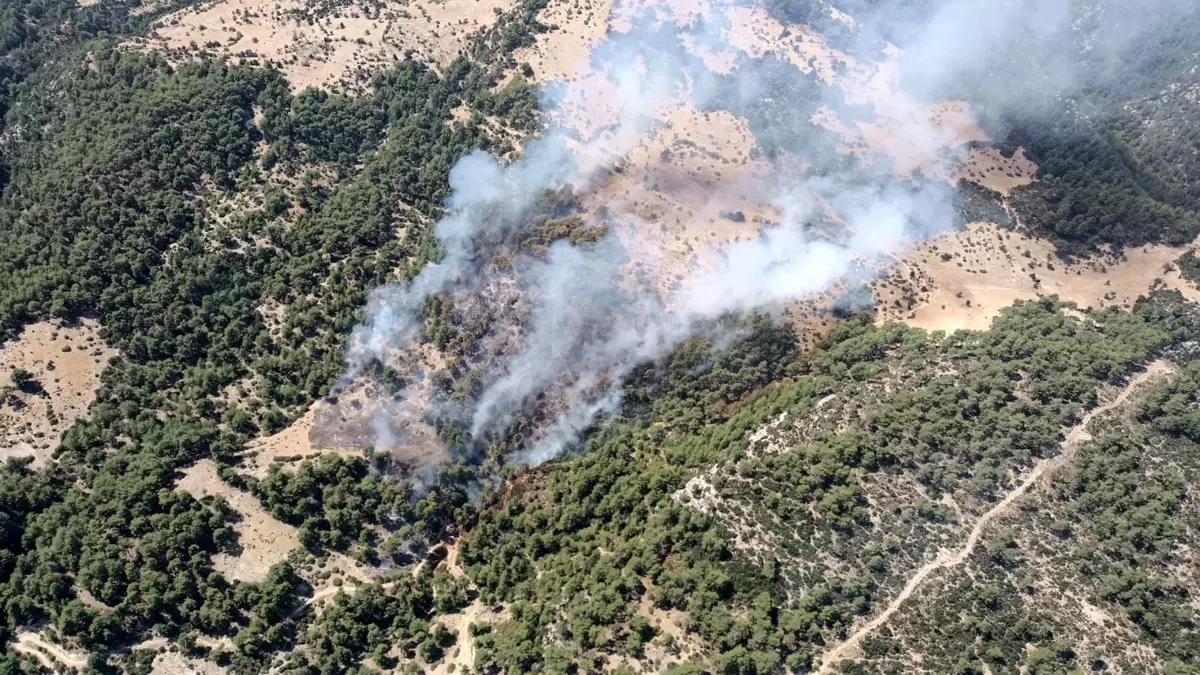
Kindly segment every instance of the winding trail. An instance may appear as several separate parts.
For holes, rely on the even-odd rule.
[[[13,648],[16,652],[32,656],[38,660],[43,666],[53,672],[61,672],[61,666],[77,669],[81,669],[87,666],[88,661],[85,655],[70,652],[61,647],[46,640],[38,633],[26,630],[18,632]]]
[[[961,565],[972,554],[987,527],[992,521],[1008,512],[1014,503],[1045,475],[1057,468],[1072,461],[1079,447],[1092,438],[1087,428],[1096,416],[1122,406],[1134,392],[1146,384],[1173,373],[1174,367],[1166,361],[1153,361],[1143,371],[1131,379],[1114,399],[1089,411],[1078,424],[1068,430],[1060,453],[1054,457],[1038,461],[1025,479],[992,508],[978,519],[964,543],[957,549],[943,551],[932,561],[915,571],[898,594],[883,611],[858,629],[844,641],[822,655],[819,673],[832,673],[835,665],[849,658],[853,658],[858,651],[861,641],[886,623],[936,570]]]

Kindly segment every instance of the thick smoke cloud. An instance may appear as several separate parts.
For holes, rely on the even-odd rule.
[[[954,224],[954,208],[948,183],[900,180],[841,161],[779,161],[780,173],[766,185],[782,222],[763,228],[758,238],[729,245],[714,265],[695,270],[667,297],[635,288],[628,278],[629,253],[612,233],[587,247],[557,241],[541,256],[521,253],[510,246],[526,215],[546,191],[569,186],[580,194],[592,189],[642,137],[663,107],[686,98],[702,110],[723,94],[740,107],[752,107],[776,93],[772,81],[744,68],[725,90],[683,42],[714,52],[728,51],[729,20],[717,9],[688,28],[656,20],[652,10],[628,33],[615,33],[594,51],[590,68],[605,73],[620,106],[616,124],[587,138],[555,128],[527,146],[520,160],[506,166],[482,152],[466,156],[452,169],[448,215],[435,229],[446,256],[408,284],[383,287],[373,295],[366,323],[357,330],[349,358],[351,376],[375,358],[386,362],[393,350],[411,347],[422,339],[422,309],[432,295],[477,292],[498,272],[491,255],[503,249],[530,305],[515,349],[462,410],[472,438],[480,442],[501,438],[530,403],[552,392],[554,415],[526,441],[515,461],[536,464],[560,455],[595,420],[620,410],[620,380],[641,363],[662,357],[685,340],[700,335],[715,337],[720,318],[775,310],[838,285],[864,282],[862,260],[887,255]],[[856,54],[876,50],[881,25],[904,39],[904,82],[915,96],[938,98],[974,85],[993,115],[1003,116],[1025,105],[1005,58],[1023,68],[1030,58],[1046,58],[1038,74],[1037,93],[1048,100],[1078,85],[1082,77],[1077,39],[1066,44],[1059,38],[1086,30],[1079,21],[1091,21],[1090,34],[1110,42],[1086,46],[1088,64],[1111,61],[1136,40],[1139,28],[1126,26],[1113,38],[1102,16],[1080,15],[1068,0],[943,1],[929,4],[917,15],[884,5],[860,17]],[[806,115],[760,121],[760,136],[804,137],[811,132]],[[937,148],[943,141],[927,122],[915,121],[896,131],[919,147]],[[837,243],[813,234],[811,224],[831,211],[845,223],[846,236]],[[844,92],[827,86],[821,102],[836,111],[845,107]],[[543,104],[550,114],[563,100],[551,90]],[[656,223],[623,223],[637,227],[656,227]],[[610,217],[630,220],[629,212]]]
[[[1106,91],[1116,95],[1126,94],[1142,84],[1163,59],[1188,50],[1177,50],[1179,40],[1191,40],[1200,6],[1190,0],[1148,0],[1137,2],[1114,0],[895,0],[874,6],[866,14],[860,47],[884,33],[903,48],[902,62],[905,90],[921,99],[964,98],[970,100],[980,121],[993,128],[1015,120],[1027,124],[1054,115],[1073,98],[1087,92]]]

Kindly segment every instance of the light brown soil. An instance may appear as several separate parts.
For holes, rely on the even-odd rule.
[[[218,476],[216,464],[211,460],[205,459],[192,466],[175,486],[199,499],[207,495],[220,495],[241,515],[241,520],[233,524],[242,549],[239,555],[218,554],[213,557],[213,568],[233,579],[248,581],[264,580],[270,567],[287,559],[288,553],[301,545],[295,528],[278,520],[265,510],[254,496],[230,486]]]
[[[81,669],[87,665],[87,656],[83,652],[75,650],[68,650],[45,639],[40,633],[29,630],[21,630],[17,632],[15,643],[11,646],[16,652],[33,656],[46,668],[53,672],[62,672],[62,667]]]
[[[474,638],[470,635],[469,628],[470,624],[498,624],[512,618],[507,610],[495,611],[478,600],[475,600],[460,612],[440,616],[437,621],[443,624],[447,629],[456,633],[456,644],[448,650],[446,657],[429,671],[433,675],[448,675],[452,673],[468,673],[474,671],[475,651]]]
[[[157,655],[154,659],[152,665],[151,675],[219,675],[230,672],[227,668],[219,666],[209,661],[191,658],[175,652],[164,652]]]
[[[553,28],[538,36],[535,45],[518,49],[514,55],[518,63],[529,63],[534,73],[529,79],[534,82],[545,82],[555,80],[569,80],[587,68],[586,61],[593,47],[604,39],[608,28],[608,18],[613,6],[613,0],[551,0],[539,15],[539,21]]]
[[[51,321],[26,326],[18,339],[0,346],[0,458],[33,456],[35,466],[43,466],[52,455],[63,432],[87,413],[95,397],[103,369],[116,353],[99,339],[99,325],[93,320],[84,320],[76,326],[61,327]],[[47,392],[48,397],[21,393],[12,388],[11,374],[14,367],[29,371]],[[9,403],[2,403],[6,391],[9,397]],[[47,410],[47,405],[53,412],[53,419]]]
[[[658,101],[650,114],[658,123],[634,138],[616,138],[612,131],[622,123],[621,94],[607,72],[599,72],[580,56],[589,54],[601,31],[592,17],[604,9],[594,2],[577,7],[553,3],[539,16],[543,22],[561,26],[524,53],[542,60],[535,64],[535,78],[567,81],[559,106],[550,115],[558,125],[575,130],[589,146],[585,165],[615,162],[620,168],[582,190],[584,203],[592,214],[606,213],[632,259],[627,272],[632,284],[654,290],[669,301],[672,291],[696,272],[709,267],[731,243],[756,237],[764,223],[781,221],[769,183],[774,172],[766,162],[749,157],[756,143],[745,120],[723,112],[699,113],[688,100],[686,91],[678,99]],[[887,49],[879,62],[859,62],[830,47],[821,36],[801,26],[787,30],[760,7],[720,0],[654,2],[634,0],[613,6],[607,25],[612,32],[630,31],[651,4],[658,22],[686,25],[700,18],[719,26],[728,18],[727,47],[717,54],[694,42],[690,48],[717,72],[727,72],[739,53],[754,57],[773,52],[845,92],[848,101],[875,113],[868,121],[844,121],[831,108],[822,108],[812,122],[837,134],[845,141],[841,150],[871,162],[884,157],[899,176],[910,176],[916,171],[949,181],[956,179],[961,158],[988,184],[999,184],[998,169],[1028,171],[1029,166],[998,167],[989,154],[967,155],[967,143],[987,140],[963,102],[921,105],[900,93],[899,50]],[[543,56],[556,53],[569,56],[550,63]]]
[[[778,222],[780,216],[764,189],[771,173],[764,161],[750,159],[749,151],[755,143],[745,121],[726,112],[701,113],[689,106],[678,105],[664,112],[662,125],[648,134],[628,153],[621,172],[610,174],[601,186],[583,200],[593,213],[605,208],[614,218],[615,231],[631,256],[630,275],[665,296],[694,270],[714,264],[722,248],[734,242],[755,238],[764,221]]]
[[[1165,271],[1184,250],[1165,246],[1149,246],[1126,250],[1123,259],[1112,256],[1069,265],[1058,258],[1051,243],[981,222],[927,243],[903,258],[887,278],[874,284],[880,321],[896,320],[929,330],[986,329],[1001,309],[1018,301],[1053,295],[1078,304],[1081,308],[1130,307],[1139,295],[1147,294],[1157,280],[1193,300],[1200,300],[1200,291],[1181,278],[1177,270]]]
[[[674,646],[670,649],[664,648],[662,637],[657,637],[644,647],[646,660],[657,669],[650,672],[661,672],[669,665],[683,662],[705,652],[705,645],[697,636],[688,632],[684,626],[686,613],[679,610],[666,610],[655,607],[647,595],[643,595],[637,607],[636,614],[646,619],[660,636],[668,636]]]
[[[232,526],[238,536],[241,549],[238,555],[218,554],[212,557],[214,569],[233,579],[248,581],[262,581],[272,566],[287,559],[290,552],[300,547],[296,528],[280,521],[264,509],[256,497],[231,486],[219,477],[215,462],[205,459],[192,466],[176,484],[176,489],[184,491],[199,499],[207,495],[221,496],[241,517]],[[368,571],[343,554],[332,553],[326,564],[326,569],[351,585],[343,587],[332,586],[332,578],[314,583],[315,593],[309,604],[334,596],[340,587],[352,592],[354,583],[369,581],[371,577]]]
[[[836,645],[822,656],[819,673],[831,673],[839,662],[861,655],[860,645],[862,640],[886,623],[930,576],[942,569],[963,564],[973,552],[990,523],[1010,512],[1014,504],[1045,476],[1072,461],[1078,448],[1092,437],[1088,427],[1096,416],[1120,407],[1138,390],[1174,373],[1174,367],[1164,361],[1155,361],[1127,383],[1114,398],[1088,412],[1079,423],[1067,431],[1059,455],[1038,461],[1024,479],[999,502],[976,520],[971,532],[961,546],[952,550],[943,550],[936,558],[913,573],[901,591],[884,610],[862,625],[844,641]]]
[[[975,148],[970,150],[958,169],[955,179],[966,179],[1007,196],[1014,188],[1032,183],[1035,179],[1037,165],[1027,157],[1023,148],[1018,149],[1011,158],[1005,158],[997,148]]]
[[[301,0],[218,0],[170,14],[152,24],[148,39],[136,45],[142,48],[161,51],[177,50],[182,58],[200,48],[241,61],[277,62],[295,90],[333,85],[355,88],[367,85],[370,72],[387,66],[411,49],[417,58],[437,67],[447,64],[461,52],[469,35],[496,22],[495,9],[508,10],[514,3],[509,0],[415,0],[404,5],[386,4],[374,15],[352,3],[310,23],[297,17],[307,15],[306,3]]]
[[[313,430],[319,414],[330,406],[319,400],[306,413],[287,428],[273,435],[255,440],[248,445],[244,464],[238,470],[260,479],[266,476],[271,465],[278,462],[286,467],[295,465],[305,459],[313,459],[327,453],[333,453],[345,456],[362,456],[362,445],[352,445],[333,447],[314,445],[312,438]]]

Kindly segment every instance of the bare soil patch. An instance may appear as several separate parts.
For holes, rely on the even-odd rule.
[[[17,632],[15,643],[11,646],[16,652],[32,656],[38,660],[43,666],[52,672],[62,672],[64,667],[76,669],[84,668],[87,664],[87,657],[84,652],[77,650],[69,650],[47,640],[39,633],[32,630],[25,629]]]
[[[620,172],[611,173],[583,202],[593,212],[604,210],[613,216],[614,230],[631,256],[630,276],[667,297],[694,269],[714,265],[725,245],[756,238],[765,221],[778,222],[780,216],[766,190],[771,172],[765,161],[749,157],[755,141],[745,121],[726,112],[702,113],[685,104],[667,110],[663,116],[663,124],[644,136],[627,154]]]
[[[659,635],[644,647],[645,659],[661,672],[668,666],[689,660],[705,652],[705,646],[698,636],[688,633],[685,627],[686,612],[678,610],[666,610],[656,607],[650,600],[648,595],[643,595],[636,610],[637,615],[646,619]]]
[[[230,486],[218,476],[216,462],[205,459],[192,466],[177,483],[176,488],[187,492],[198,499],[211,495],[220,496],[242,517],[231,525],[238,535],[241,552],[236,556],[223,553],[213,556],[213,567],[229,578],[246,581],[259,581],[264,580],[270,567],[287,559],[288,553],[300,546],[296,528],[278,520],[264,509],[254,496]]]
[[[1019,148],[1012,157],[1006,158],[997,148],[974,148],[968,152],[967,156],[959,165],[956,178],[969,180],[1007,196],[1014,188],[1033,183],[1038,166],[1026,156],[1024,148]]]
[[[439,68],[450,62],[462,51],[469,35],[496,22],[496,11],[512,8],[512,0],[415,0],[402,4],[385,4],[379,7],[349,2],[326,13],[315,12],[313,5],[302,0],[220,0],[181,10],[159,19],[152,25],[148,39],[135,43],[138,48],[167,52],[182,60],[201,50],[226,56],[237,62],[279,65],[294,89],[334,86],[357,88],[368,84],[370,72],[387,66],[411,50],[415,57]]]
[[[479,625],[496,625],[512,618],[507,609],[490,607],[475,599],[460,612],[440,616],[437,620],[448,630],[456,633],[456,641],[454,646],[449,648],[446,655],[430,672],[434,675],[448,675],[452,673],[468,673],[474,671],[475,657],[475,639],[470,633],[469,628],[472,624]]]
[[[306,413],[287,428],[273,435],[254,440],[248,445],[244,464],[240,467],[241,471],[260,479],[265,477],[272,464],[280,463],[285,467],[294,466],[304,460],[317,458],[323,454],[332,453],[348,456],[362,456],[362,446],[353,444],[337,446],[324,445],[313,441],[314,430],[319,416],[327,416],[330,405],[319,400]]]
[[[184,491],[199,499],[209,495],[222,497],[240,517],[232,526],[237,534],[241,549],[236,556],[223,553],[213,556],[213,568],[233,579],[254,582],[264,580],[271,566],[288,559],[290,553],[300,547],[297,528],[281,521],[265,510],[257,498],[248,493],[233,487],[220,478],[215,462],[205,459],[192,466],[176,484],[176,489]],[[369,581],[371,577],[367,571],[344,554],[331,553],[323,566],[329,573],[324,580],[312,581],[316,593],[308,602],[314,603],[333,596],[339,590],[353,591],[352,587],[334,586],[333,578],[352,583]]]
[[[987,223],[974,223],[960,231],[929,241],[909,254],[885,277],[874,284],[880,321],[900,321],[928,330],[987,329],[999,310],[1018,301],[1054,295],[1085,308],[1101,309],[1112,306],[1130,308],[1138,297],[1149,292],[1156,283],[1181,292],[1190,300],[1200,300],[1200,291],[1186,281],[1172,265],[1185,249],[1162,246],[1147,246],[1126,250],[1122,256],[1108,255],[1070,264],[1058,259],[1052,243]]]
[[[154,659],[152,665],[151,675],[219,675],[230,672],[227,668],[219,666],[209,661],[192,658],[175,652],[168,652],[159,653]]]
[[[666,299],[695,272],[710,267],[731,243],[757,238],[763,226],[782,220],[770,182],[777,171],[753,152],[757,143],[745,119],[723,112],[699,113],[685,91],[675,100],[658,101],[651,124],[632,138],[606,137],[623,123],[620,90],[606,71],[586,59],[600,34],[593,17],[604,9],[596,4],[571,5],[552,4],[539,16],[544,23],[560,25],[561,29],[539,37],[528,58],[551,52],[570,53],[570,59],[534,64],[537,79],[558,79],[566,82],[551,118],[561,126],[576,131],[590,154],[580,163],[601,165],[615,159],[618,168],[584,190],[583,203],[594,216],[605,215],[632,258],[627,270],[631,284],[653,290]],[[757,58],[772,53],[845,92],[847,102],[861,107],[857,120],[842,119],[832,107],[821,108],[811,122],[842,137],[842,151],[870,163],[884,160],[898,176],[924,175],[949,181],[957,180],[963,161],[965,174],[1005,189],[1028,180],[1034,167],[1021,155],[1001,163],[999,152],[967,152],[970,144],[987,140],[965,103],[920,104],[900,91],[900,51],[888,47],[877,61],[859,61],[831,47],[822,36],[805,27],[785,27],[759,7],[718,0],[654,3],[653,21],[684,26],[701,19],[720,28],[723,47],[689,38],[684,43],[715,72],[728,72],[739,54]],[[649,1],[637,0],[612,6],[607,23],[612,32],[625,32],[648,20]],[[810,298],[804,298],[790,310],[795,324],[826,326],[830,323]],[[835,222],[838,215],[822,207]],[[789,159],[803,164],[803,157]]]
[[[86,319],[75,325],[64,327],[52,322],[44,322],[27,326],[18,339],[0,346],[0,458],[33,456],[35,467],[44,465],[57,447],[62,433],[87,413],[96,396],[102,371],[116,352],[100,340],[98,322]],[[15,387],[12,378],[15,368],[30,373],[45,394],[25,392]]]
[[[244,462],[239,471],[260,479],[265,477],[273,464],[280,464],[285,471],[305,460],[314,460],[325,454],[336,454],[345,457],[363,457],[368,447],[379,453],[386,453],[399,460],[423,463],[446,459],[446,451],[434,428],[425,422],[429,382],[427,373],[425,377],[409,384],[400,395],[386,396],[370,381],[359,381],[332,396],[315,402],[305,414],[287,428],[273,435],[255,440],[248,445]]]
[[[538,36],[535,45],[518,49],[514,56],[518,62],[528,63],[534,72],[529,81],[538,82],[573,79],[578,73],[587,69],[587,60],[593,47],[605,38],[609,25],[609,16],[613,6],[613,0],[551,0],[539,15],[539,21],[548,26],[550,30]]]

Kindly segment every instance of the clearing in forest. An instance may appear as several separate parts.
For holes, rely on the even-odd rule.
[[[241,517],[231,525],[237,534],[241,551],[237,556],[221,553],[213,556],[213,568],[232,579],[255,582],[264,580],[270,567],[287,559],[288,553],[300,546],[296,528],[280,521],[266,511],[255,496],[231,486],[219,477],[216,463],[207,458],[190,467],[176,485],[177,489],[187,492],[197,499],[212,495],[222,497]]]
[[[1126,249],[1122,255],[1109,254],[1073,263],[1061,261],[1051,243],[988,223],[972,223],[962,230],[927,242],[903,258],[885,277],[874,283],[879,321],[898,321],[929,330],[986,329],[1000,310],[1018,301],[1054,295],[1085,308],[1101,309],[1112,306],[1131,308],[1138,297],[1147,293],[1157,284],[1180,291],[1189,300],[1200,301],[1200,290],[1182,278],[1174,263],[1184,249],[1155,245]]]
[[[1023,148],[1017,149],[1012,155],[1007,157],[998,148],[973,148],[967,154],[966,158],[960,163],[956,177],[974,182],[1007,197],[1013,189],[1033,182],[1036,178],[1037,165],[1027,157]]]
[[[371,73],[385,68],[408,53],[436,68],[450,63],[466,45],[468,36],[495,23],[498,10],[508,10],[514,3],[510,0],[417,0],[403,4],[316,3],[299,0],[220,0],[189,7],[161,18],[151,26],[148,39],[135,43],[141,48],[165,52],[183,60],[202,50],[222,55],[236,62],[278,65],[295,90],[333,86],[356,89],[369,84]]]
[[[353,444],[331,447],[315,443],[313,439],[314,429],[319,419],[323,420],[329,416],[328,410],[330,406],[321,400],[310,407],[306,413],[285,429],[273,435],[254,440],[248,445],[245,460],[239,470],[260,479],[266,476],[272,464],[280,464],[285,467],[293,466],[306,459],[316,459],[322,454],[333,453],[345,456],[362,456],[362,446]]]
[[[0,459],[15,457],[34,457],[34,467],[45,465],[58,445],[62,433],[87,413],[96,396],[102,371],[116,352],[100,340],[98,322],[86,318],[77,324],[65,327],[49,321],[27,326],[16,340],[0,345]]]
[[[230,672],[227,668],[221,667],[210,661],[192,658],[176,652],[166,651],[155,656],[151,668],[150,675],[219,675]]]
[[[215,461],[206,458],[187,469],[175,487],[199,499],[209,496],[220,496],[237,513],[237,519],[230,525],[238,535],[240,550],[236,555],[221,553],[213,556],[213,568],[232,579],[253,582],[263,581],[272,565],[288,560],[289,553],[301,547],[296,527],[280,521],[262,507],[261,502],[251,494],[233,487],[220,478]],[[314,596],[308,599],[309,604],[331,597],[344,587],[331,584],[334,576],[351,583],[369,581],[369,576],[363,568],[345,555],[332,553],[326,564],[330,573],[324,580],[310,580],[314,587]],[[343,590],[353,590],[351,586]]]

